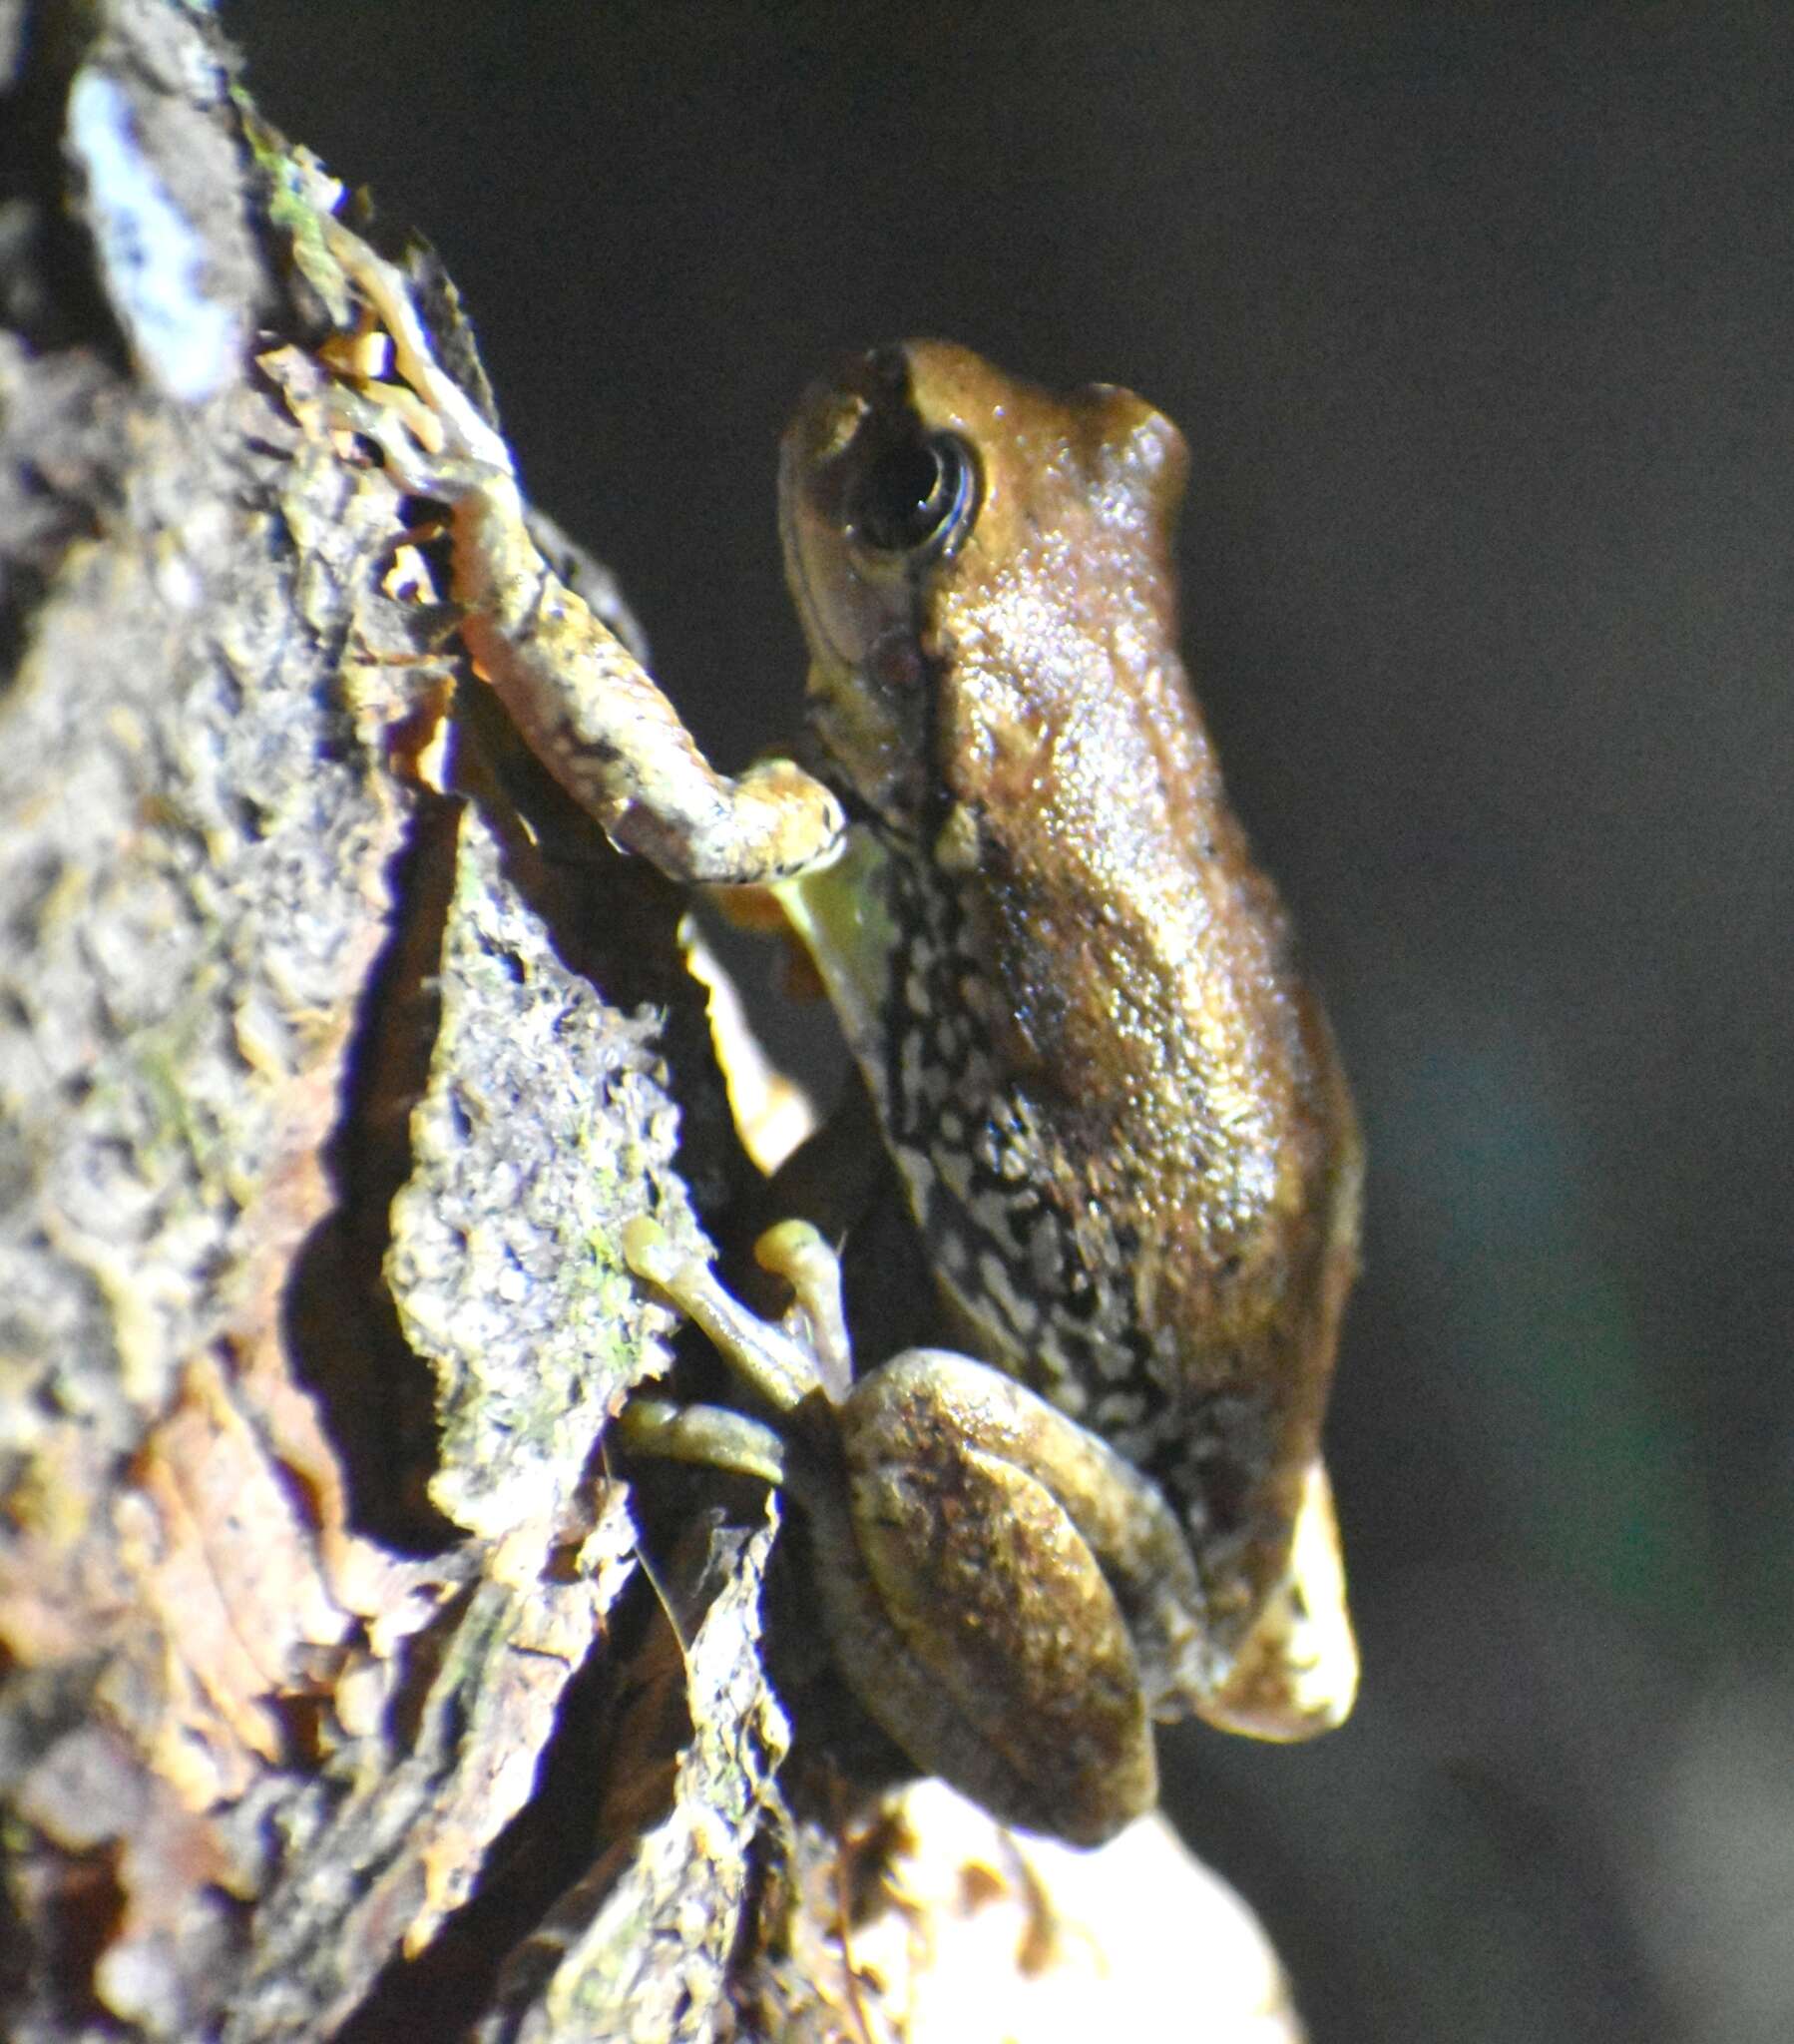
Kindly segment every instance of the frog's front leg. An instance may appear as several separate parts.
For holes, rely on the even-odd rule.
[[[1190,1678],[1200,1597],[1185,1544],[1158,1493],[1103,1443],[1004,1374],[948,1350],[906,1350],[831,1397],[807,1343],[749,1313],[721,1287],[700,1256],[676,1250],[653,1223],[635,1223],[624,1240],[631,1265],[696,1320],[775,1417],[772,1425],[719,1409],[642,1400],[624,1414],[622,1439],[637,1449],[722,1465],[786,1487],[809,1521],[818,1600],[839,1667],[864,1706],[921,1769],[943,1778],[1005,1819],[1084,1843],[1099,1843],[1152,1804],[1157,1791],[1150,1705]],[[799,1319],[812,1328],[833,1318],[814,1232],[787,1224],[759,1254],[799,1282]]]
[[[719,774],[704,761],[670,702],[625,646],[552,571],[528,531],[510,450],[437,362],[403,275],[338,222],[326,223],[331,251],[391,338],[401,385],[367,378],[336,392],[335,409],[342,422],[375,441],[405,491],[446,503],[452,511],[452,595],[463,613],[460,630],[478,672],[492,686],[534,752],[620,847],[644,854],[678,880],[765,884],[826,864],[839,850],[846,823],[835,796],[787,760],[760,762],[735,778]]]

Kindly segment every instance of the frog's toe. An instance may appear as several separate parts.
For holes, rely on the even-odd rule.
[[[840,1262],[834,1250],[810,1223],[792,1219],[766,1230],[754,1244],[754,1257],[760,1268],[789,1284],[824,1386],[832,1402],[839,1404],[848,1395],[852,1379],[851,1344],[844,1313]]]
[[[357,424],[356,430],[370,433],[409,488],[418,494],[461,496],[495,474],[512,476],[513,466],[503,438],[438,361],[404,273],[380,256],[340,221],[326,218],[322,227],[331,254],[390,338],[398,373],[407,388],[360,379],[364,390],[382,400],[375,408],[408,414],[402,434],[390,434]]]
[[[783,1440],[773,1428],[728,1408],[698,1403],[682,1405],[654,1395],[632,1399],[614,1422],[613,1433],[618,1445],[626,1451],[703,1465],[753,1477],[777,1489],[787,1480]]]
[[[626,1221],[621,1232],[620,1245],[625,1261],[636,1276],[671,1293],[680,1261],[664,1227],[649,1215],[637,1215]]]
[[[406,494],[453,502],[491,480],[491,468],[453,459],[427,445],[417,429],[420,423],[413,394],[390,384],[369,383],[356,388],[337,382],[324,400],[329,422],[372,442],[379,450],[384,467]]]

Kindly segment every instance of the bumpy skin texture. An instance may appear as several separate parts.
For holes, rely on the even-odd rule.
[[[1337,1582],[1291,1581],[1292,1539],[1305,1506],[1319,1525],[1303,1556],[1331,1540],[1318,1436],[1356,1247],[1359,1149],[1351,1107],[1321,1009],[1291,968],[1285,915],[1226,803],[1210,744],[1178,660],[1170,538],[1188,461],[1177,429],[1131,394],[1103,385],[1061,398],[1007,377],[964,349],[922,341],[876,351],[810,393],[785,438],[781,497],[788,570],[812,650],[810,718],[819,774],[837,788],[870,850],[784,890],[830,981],[938,1273],[972,1347],[1109,1441],[1162,1490],[1180,1517],[1200,1580],[1201,1645],[1180,1666],[1146,1673],[1154,1704],[1274,1737],[1296,1737],[1343,1717],[1355,1673],[1342,1608],[1311,1623]],[[903,547],[929,520],[899,512],[932,478],[944,526]]]

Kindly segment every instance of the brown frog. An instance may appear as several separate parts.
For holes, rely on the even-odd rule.
[[[777,760],[731,781],[707,767],[656,686],[540,561],[503,446],[436,367],[396,279],[345,235],[338,251],[396,338],[403,376],[442,422],[443,449],[427,455],[394,409],[348,400],[409,487],[455,505],[456,590],[474,658],[546,761],[614,836],[681,878],[771,883],[818,966],[872,1098],[965,1353],[919,1348],[852,1375],[832,1258],[810,1231],[782,1229],[762,1246],[798,1299],[783,1326],[757,1321],[650,1221],[629,1231],[631,1263],[706,1326],[773,1418],[639,1398],[625,1426],[635,1445],[741,1468],[792,1489],[810,1518],[819,1602],[849,1684],[909,1755],[1009,1819],[1094,1843],[1151,1804],[1157,1788],[1149,1720],[1187,1715],[1268,1739],[1300,1739],[1341,1722],[1358,1676],[1319,1435],[1343,1302],[1355,1268],[1360,1158],[1354,1115],[1321,1009],[1291,967],[1284,911],[1247,851],[1178,657],[1170,536],[1188,461],[1172,423],[1112,385],[1056,397],[939,341],[878,348],[808,393],[784,439],[780,505],[788,571],[809,644],[810,773]]]

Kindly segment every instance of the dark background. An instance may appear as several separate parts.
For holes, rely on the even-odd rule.
[[[1372,1142],[1367,1270],[1350,1318],[1331,1436],[1368,1677],[1358,1716],[1334,1739],[1286,1753],[1183,1731],[1163,1740],[1172,1814],[1267,1917],[1319,2044],[1794,2036],[1794,1381],[1790,1375],[1790,327],[1794,322],[1794,10],[1783,6],[806,5],[475,6],[238,0],[226,9],[268,113],[437,241],[467,296],[532,493],[621,570],[673,694],[726,765],[790,725],[801,662],[780,586],[771,500],[775,436],[800,385],[839,349],[918,330],[955,336],[1046,382],[1126,381],[1182,423],[1194,456],[1182,549],[1188,645],[1239,806],[1295,908],[1346,1049]]]

